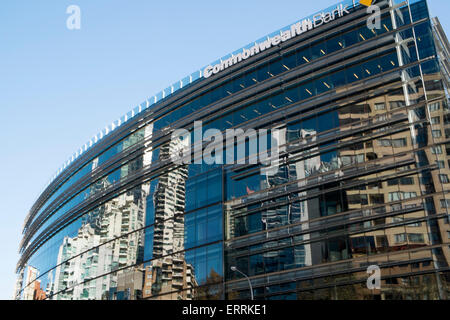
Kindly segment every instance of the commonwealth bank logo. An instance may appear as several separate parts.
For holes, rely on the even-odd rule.
[[[365,6],[370,7],[372,5],[373,1],[374,0],[360,0],[360,4]]]

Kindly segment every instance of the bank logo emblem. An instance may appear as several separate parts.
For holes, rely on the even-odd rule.
[[[360,0],[360,4],[365,6],[370,7],[372,5],[373,1],[374,0]]]

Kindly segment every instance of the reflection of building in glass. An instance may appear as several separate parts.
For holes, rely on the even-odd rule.
[[[23,300],[43,300],[47,297],[46,296],[45,292],[41,289],[41,281],[37,280],[38,274],[38,270],[30,266],[29,266],[27,271],[26,278],[26,286],[23,292]]]
[[[107,297],[114,298],[118,295],[127,295],[131,298],[135,298],[141,293],[142,285],[138,288],[134,286],[139,282],[134,283],[135,276],[140,274],[141,282],[143,277],[143,270],[128,270],[117,275],[111,274],[97,280],[97,284],[101,283],[101,286],[92,286],[89,280],[96,277],[98,270],[116,270],[142,261],[143,247],[143,238],[141,233],[128,233],[144,226],[145,190],[141,194],[133,192],[125,194],[107,203],[89,215],[78,232],[77,236],[72,238],[66,237],[59,249],[58,259],[55,277],[55,293],[62,292],[56,295],[57,299],[99,299]],[[118,241],[108,242],[109,239],[120,237]]]
[[[21,296],[22,285],[24,284],[24,269],[23,269],[18,273],[13,293],[13,299],[16,299]]]
[[[137,107],[82,149],[81,155],[65,167],[40,196],[25,220],[15,295],[16,299],[245,299],[250,297],[248,283],[229,267],[235,266],[250,277],[256,299],[448,299],[450,295],[450,220],[450,111],[447,93],[449,82],[449,43],[437,19],[430,19],[425,0],[419,0],[393,8],[386,2],[377,2],[382,8],[381,29],[367,29],[366,10],[355,1],[345,0],[349,14],[287,39],[285,28],[279,32],[286,40],[273,45],[267,40],[268,48],[221,70],[203,78],[204,70],[184,79]],[[203,134],[210,129],[277,129],[281,133],[279,159],[271,164],[214,163],[175,164],[170,158],[189,140],[196,140],[195,121],[202,121]],[[370,265],[380,266],[382,289],[373,291],[366,288],[367,269]],[[179,140],[171,140],[172,131],[184,128],[191,134]],[[235,150],[245,144],[247,153],[251,150],[248,139],[245,143],[234,141]],[[258,152],[262,151],[262,141],[258,141]]]
[[[195,277],[192,271],[192,265],[186,263],[184,255],[184,221],[185,183],[188,176],[188,170],[186,166],[182,166],[160,177],[155,191],[153,195],[154,211],[154,220],[160,223],[154,227],[153,246],[153,260],[149,266],[145,269],[145,277],[144,298],[154,296],[158,296],[177,291],[182,291],[178,299],[192,299],[192,289],[195,284]],[[162,147],[160,153],[160,159],[168,159],[172,151],[177,148],[177,142],[173,141],[168,145]]]

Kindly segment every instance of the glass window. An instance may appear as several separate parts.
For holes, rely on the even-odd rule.
[[[187,214],[185,217],[185,247],[186,249],[191,248],[195,246],[197,242],[196,231],[196,217],[195,213],[191,214]]]
[[[440,110],[440,102],[437,102],[430,104],[430,112],[432,112]]]
[[[264,265],[263,258],[260,254],[256,255],[250,256],[249,260],[250,266],[249,270],[251,276],[256,275],[258,275],[264,273]]]
[[[195,250],[195,263],[194,267],[195,277],[196,280],[199,285],[205,284],[207,279],[208,274],[207,271],[207,247],[202,247]]]
[[[434,138],[438,138],[442,137],[442,133],[441,130],[432,130],[432,135]]]
[[[261,82],[269,78],[269,69],[267,64],[263,66],[262,66],[257,69],[257,79],[260,83]]]
[[[356,65],[356,66],[348,68],[346,72],[347,72],[347,79],[349,83],[351,83],[363,79],[363,75],[361,65]]]
[[[449,208],[450,206],[450,199],[442,199],[441,198],[440,203],[442,209],[447,208]]]
[[[154,228],[152,227],[145,229],[145,237],[144,256],[144,261],[147,261],[153,259],[153,244],[154,232]]]
[[[394,235],[395,241],[397,243],[401,243],[406,242],[406,234],[404,233],[400,234],[398,234]]]
[[[357,43],[358,42],[358,38],[359,36],[357,30],[356,30],[354,31],[353,31],[343,34],[342,38],[344,47],[348,47]]]
[[[314,87],[313,83],[308,83],[301,86],[300,87],[300,94],[301,100],[307,99],[316,95],[315,87]]]
[[[440,118],[439,116],[437,117],[432,117],[431,120],[431,124],[436,125],[436,124],[440,124]]]
[[[397,67],[398,65],[397,61],[398,61],[397,57],[395,53],[387,55],[386,55],[380,58],[379,61],[379,62],[382,72],[385,72],[393,69]]]
[[[209,279],[209,283],[216,283],[222,281],[223,272],[222,271],[222,244],[218,243],[220,244],[215,244],[207,247],[207,282]]]
[[[312,60],[310,48],[308,47],[300,49],[297,52],[297,65],[299,66],[308,63]]]
[[[431,150],[432,154],[442,154],[442,146],[440,145],[432,147],[431,146]]]
[[[385,103],[376,103],[375,106],[375,110],[385,110]]]
[[[342,86],[346,85],[347,81],[346,78],[346,74],[345,70],[342,70],[331,75],[330,78],[331,85],[336,88]]]
[[[208,241],[211,242],[219,240],[222,240],[222,236],[223,232],[222,223],[223,218],[222,217],[222,208],[219,204],[219,206],[216,206],[208,208],[208,216],[207,229]]]
[[[423,243],[424,241],[424,235],[422,234],[409,233],[408,236],[408,240],[413,243]]]
[[[406,105],[405,101],[401,100],[399,101],[391,101],[389,102],[390,106],[391,111],[392,110],[400,108],[407,106]]]
[[[283,66],[281,57],[280,58],[276,60],[271,62],[269,66],[269,76],[272,77],[276,75],[280,74],[286,70]]]
[[[344,47],[343,41],[341,36],[337,36],[327,40],[326,45],[327,43],[327,51],[328,53],[332,53],[341,49]]]
[[[320,94],[330,90],[331,88],[332,90],[330,79],[329,81],[329,77],[325,77],[315,81],[315,85],[317,94]]]
[[[320,44],[313,45],[311,48],[311,59],[314,60],[326,55],[326,48],[325,43],[318,43]]]
[[[285,98],[289,103],[293,103],[299,101],[300,97],[300,95],[298,87],[296,87],[286,90],[285,94]]]
[[[297,66],[297,62],[296,60],[297,58],[296,53],[291,53],[283,57],[283,67],[287,70],[283,70],[286,71],[296,67]]]
[[[223,231],[222,230],[222,208],[220,204],[216,206],[210,207],[186,214],[184,217],[185,229],[185,233],[184,237],[185,241],[185,248],[190,248],[212,242],[222,240]]]

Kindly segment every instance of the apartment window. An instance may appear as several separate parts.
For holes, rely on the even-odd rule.
[[[392,101],[391,100],[390,105],[391,110],[403,107],[406,105],[404,101]]]
[[[414,183],[414,178],[410,177],[403,177],[405,178],[396,179],[392,179],[387,181],[388,186],[399,185],[413,185]]]
[[[379,146],[386,147],[392,146],[391,145],[391,141],[388,139],[382,139],[378,140],[378,142]]]
[[[417,197],[417,193],[415,192],[403,192],[403,199],[408,199]]]
[[[440,117],[434,117],[432,118],[431,119],[431,124],[436,125],[436,124],[440,124]]]
[[[363,163],[364,161],[364,154],[359,154],[361,155],[342,156],[341,159],[343,166],[347,166],[353,164],[359,163]]]
[[[408,199],[412,198],[417,197],[417,193],[415,192],[390,192],[389,195],[389,201],[395,201]]]
[[[447,238],[450,239],[450,231],[447,231]]]
[[[384,199],[384,195],[382,194],[372,194],[374,195],[370,195],[370,202],[373,204],[381,204],[385,203]]]
[[[435,138],[440,138],[442,137],[442,133],[441,130],[432,130],[432,136]]]
[[[387,185],[390,186],[398,185],[399,183],[399,179],[392,179],[387,181]]]
[[[406,138],[401,138],[397,139],[391,139],[393,140],[387,139],[382,139],[378,140],[378,142],[379,146],[386,147],[387,147],[391,146],[395,148],[408,146],[407,145],[407,141]]]
[[[447,174],[439,174],[439,179],[441,183],[448,183],[450,182]]]
[[[403,147],[407,146],[407,139],[405,138],[401,138],[399,139],[394,139],[392,140],[392,144],[394,148]]]
[[[401,199],[401,193],[399,192],[392,192],[390,193],[389,194],[389,201],[397,201]]]
[[[355,205],[358,204],[362,205],[366,205],[368,204],[368,200],[367,195],[361,195],[357,194],[355,195],[349,195],[348,198],[348,203],[351,204]]]
[[[448,208],[450,205],[450,199],[441,199],[440,202],[441,208]]]
[[[385,110],[385,103],[375,103],[375,110]]]
[[[450,124],[450,116],[449,114],[445,114],[444,117],[444,124]]]
[[[404,234],[398,234],[394,235],[395,241],[397,243],[401,243],[406,242],[406,234],[402,233]]]
[[[356,155],[356,162],[359,163],[363,163],[364,161],[364,154],[358,154],[360,155]]]
[[[383,235],[384,236],[376,236],[376,241],[378,245],[378,247],[383,248],[387,248],[389,246],[387,236]]]
[[[377,123],[378,122],[382,122],[387,120],[387,115],[385,114],[379,114],[379,115],[375,117]],[[383,127],[383,129],[387,129],[385,128]]]
[[[436,161],[436,163],[439,169],[444,169],[445,167],[445,162],[440,160]]]
[[[414,178],[410,177],[403,177],[405,178],[400,178],[400,184],[403,185],[414,185]]]
[[[430,104],[429,109],[430,107],[430,112],[436,111],[440,110],[440,102],[437,102]]]
[[[412,223],[407,225],[406,227],[421,227],[422,223],[420,222],[415,222],[417,223]]]
[[[419,234],[411,233],[412,234],[408,234],[408,238],[409,242],[414,243],[423,243],[424,241],[424,236],[423,234]]]
[[[433,154],[442,154],[442,147],[440,144],[439,146],[435,146],[431,148],[432,155]]]
[[[369,183],[368,185],[368,189],[375,189],[382,188],[382,182],[378,181],[380,182]]]

